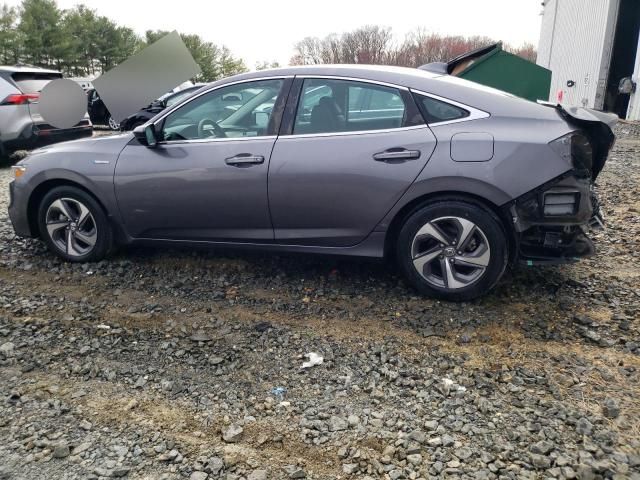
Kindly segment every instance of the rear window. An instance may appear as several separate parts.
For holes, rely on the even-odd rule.
[[[51,81],[57,79],[62,78],[62,74],[50,73],[38,73],[16,72],[11,75],[14,81],[22,92],[23,93],[38,93]]]
[[[469,116],[469,112],[464,109],[440,100],[425,96],[420,95],[416,95],[422,112],[427,123],[434,123],[455,120]]]

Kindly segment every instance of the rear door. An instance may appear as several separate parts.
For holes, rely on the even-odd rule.
[[[269,201],[276,242],[291,244],[329,246],[348,246],[357,244],[366,238],[412,183],[428,161],[435,147],[436,139],[424,122],[408,90],[401,87],[385,85],[365,80],[359,81],[336,78],[298,77],[290,95],[286,119],[273,151],[269,171]]]

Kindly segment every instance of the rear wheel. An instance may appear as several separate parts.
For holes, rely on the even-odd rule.
[[[70,186],[55,187],[46,194],[41,202],[38,213],[38,223],[41,237],[45,242],[50,250],[65,260],[73,262],[98,261],[108,253],[112,245],[112,231],[106,215],[101,207],[93,197],[81,189]]]
[[[466,301],[483,295],[493,288],[504,272],[508,259],[507,240],[501,222],[493,212],[477,204],[459,200],[433,202],[422,207],[409,216],[400,232],[397,245],[398,262],[405,276],[418,291],[429,296],[454,301]]]

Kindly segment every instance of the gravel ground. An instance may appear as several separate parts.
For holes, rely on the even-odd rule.
[[[640,479],[640,127],[620,125],[616,147],[598,183],[608,228],[595,234],[599,255],[575,265],[539,268],[518,267],[509,272],[490,296],[472,303],[450,304],[420,298],[384,263],[310,256],[127,249],[100,263],[81,265],[62,264],[37,241],[15,238],[6,214],[8,170],[0,171],[0,479],[90,479],[113,477],[144,479],[230,479],[438,478],[513,479],[519,478]],[[323,364],[301,368],[311,351],[323,357]]]

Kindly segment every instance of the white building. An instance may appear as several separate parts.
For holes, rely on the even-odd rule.
[[[640,121],[640,0],[544,0],[542,25],[538,51],[537,63],[553,72],[549,100],[571,106],[583,106],[617,113],[620,117]],[[621,95],[618,90],[621,79],[630,77],[636,85],[635,93]]]

